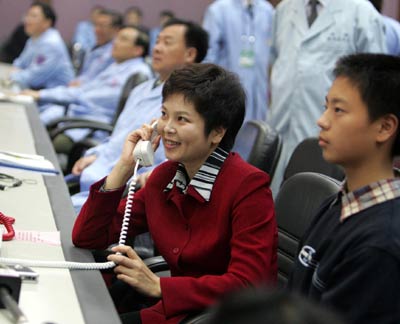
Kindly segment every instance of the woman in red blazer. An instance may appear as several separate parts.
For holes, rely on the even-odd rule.
[[[245,95],[239,82],[234,75],[215,65],[209,64],[192,64],[174,72],[163,87],[163,102],[157,128],[158,134],[152,146],[157,147],[161,137],[168,161],[157,167],[152,173],[145,186],[135,194],[128,234],[133,236],[149,230],[158,250],[170,266],[171,277],[159,278],[149,270],[131,247],[118,245],[113,251],[124,253],[108,257],[119,265],[114,269],[117,277],[141,294],[159,300],[155,305],[138,312],[120,316],[124,323],[177,323],[188,314],[201,311],[213,303],[224,294],[244,286],[275,283],[277,274],[277,230],[268,174],[248,164],[236,153],[229,152],[243,121],[245,110]],[[138,140],[151,138],[152,129],[148,124],[130,134],[125,142],[122,155],[109,176],[93,185],[88,199],[75,223],[73,231],[73,241],[76,246],[93,249],[102,249],[118,241],[126,200],[121,198],[126,182],[132,177],[135,163],[132,153]]]

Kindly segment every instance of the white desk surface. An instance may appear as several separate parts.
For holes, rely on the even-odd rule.
[[[8,64],[6,63],[0,62],[0,76],[3,77],[7,77],[12,68],[12,64]]]
[[[27,317],[30,323],[78,324],[83,323],[111,323],[110,319],[98,320],[92,320],[86,317],[99,313],[103,305],[95,305],[96,298],[87,301],[90,307],[89,314],[83,315],[77,295],[71,275],[74,271],[81,272],[83,271],[49,268],[33,268],[39,275],[38,283],[22,283],[19,305]],[[50,232],[57,231],[57,227],[47,191],[53,189],[46,187],[46,182],[55,179],[44,179],[52,176],[44,176],[35,173],[14,169],[0,167],[0,172],[6,173],[21,179],[33,179],[37,184],[27,184],[4,191],[0,191],[0,211],[17,219],[13,227],[17,230],[33,230]],[[34,138],[25,109],[36,109],[35,106],[27,107],[18,104],[0,103],[0,150],[16,151],[31,154],[41,154],[36,152]],[[1,257],[61,261],[65,260],[62,246],[54,246],[46,244],[12,240],[2,244],[1,251]],[[12,323],[8,317],[8,312],[0,310],[0,323]],[[71,232],[62,234],[63,240],[70,240]],[[111,317],[114,323],[120,322],[118,316],[114,313]],[[93,276],[87,271],[83,276]],[[97,271],[92,271],[94,276],[99,275]],[[71,213],[66,213],[65,217],[71,217]],[[68,219],[68,223],[72,223],[74,219]],[[108,293],[104,287],[103,292]],[[99,277],[99,282],[104,285]],[[115,312],[112,305],[111,311]],[[99,296],[101,302],[102,296]]]

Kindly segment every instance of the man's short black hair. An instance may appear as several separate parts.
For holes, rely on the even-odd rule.
[[[175,13],[173,11],[169,10],[161,10],[159,16],[162,17],[166,17],[173,18],[175,17]]]
[[[131,6],[129,7],[125,10],[125,14],[132,12],[136,13],[139,17],[143,17],[143,13],[140,7],[136,6]]]
[[[168,99],[171,95],[177,94],[181,94],[187,102],[192,103],[197,111],[202,117],[205,123],[205,135],[208,136],[211,131],[219,127],[225,128],[226,132],[220,144],[221,147],[227,150],[231,150],[237,134],[243,122],[245,114],[245,93],[237,76],[214,64],[205,64],[193,63],[174,71],[167,80],[162,90],[163,102]]]
[[[188,21],[176,18],[170,18],[167,22],[163,27],[163,29],[170,26],[175,25],[182,25],[186,27],[185,35],[185,41],[186,47],[194,47],[197,51],[195,62],[199,63],[203,60],[207,53],[208,47],[208,33],[199,25],[190,21]]]
[[[51,27],[54,27],[56,23],[57,19],[56,13],[55,12],[51,6],[45,3],[38,1],[34,1],[31,5],[30,7],[40,7],[43,14],[46,19],[51,21]]]
[[[103,8],[101,9],[100,9],[98,14],[102,15],[106,15],[111,17],[111,23],[112,27],[119,28],[121,28],[123,25],[123,16],[119,12],[112,10],[104,8]]]
[[[337,63],[333,73],[335,77],[345,77],[358,89],[361,98],[367,107],[370,120],[374,121],[385,115],[394,114],[400,122],[400,57],[382,54],[371,54],[363,53],[350,55],[341,58]],[[400,137],[398,128],[392,152],[393,156],[400,155]]]
[[[143,48],[143,52],[142,57],[146,57],[148,55],[149,47],[149,38],[148,34],[139,27],[130,25],[126,25],[125,28],[130,28],[134,29],[138,31],[138,35],[135,41],[134,45],[140,46]]]

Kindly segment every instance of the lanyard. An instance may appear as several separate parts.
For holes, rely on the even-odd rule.
[[[255,31],[256,31],[255,27],[254,10],[254,4],[253,4],[246,6],[244,12],[242,9],[242,22],[243,20],[242,28],[242,32],[241,39],[243,43],[245,42],[254,43],[256,38],[255,35]]]

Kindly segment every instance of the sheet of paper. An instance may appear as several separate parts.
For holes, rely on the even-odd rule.
[[[61,245],[60,235],[60,231],[52,232],[42,232],[38,231],[20,230],[16,230],[15,233],[15,240],[27,241],[35,243],[42,243],[59,246]]]
[[[58,170],[56,170],[52,162],[44,158],[43,156],[37,155],[26,154],[8,151],[0,151],[0,166],[15,168],[31,171],[38,172],[45,174],[58,174]]]

